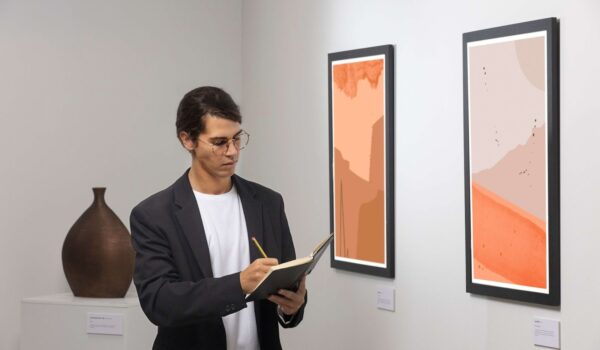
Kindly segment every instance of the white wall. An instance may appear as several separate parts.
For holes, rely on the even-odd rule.
[[[92,200],[91,186],[107,186],[107,202],[128,227],[130,209],[148,195],[167,186],[179,176],[189,164],[189,159],[176,140],[174,124],[177,104],[185,92],[200,85],[212,84],[224,87],[237,99],[241,99],[241,26],[242,0],[153,1],[1,0],[0,5],[0,209],[0,349],[14,350],[18,348],[20,298],[68,291],[62,268],[60,251],[67,231]]]
[[[556,0],[454,1],[346,1],[296,1],[256,0],[243,2],[243,88],[245,127],[253,137],[245,156],[244,175],[282,191],[299,256],[308,254],[313,245],[329,231],[328,196],[327,53],[384,44],[396,45],[396,279],[390,280],[330,269],[326,260],[309,279],[310,299],[304,322],[298,329],[282,331],[286,349],[512,349],[532,349],[532,317],[545,316],[562,320],[562,349],[600,349],[600,319],[595,317],[600,309],[600,253],[600,219],[598,202],[600,170],[599,108],[597,83],[600,79],[599,2],[595,0],[560,1]],[[462,100],[462,33],[553,16],[561,18],[561,77],[562,307],[555,309],[466,294],[465,289]],[[375,309],[376,285],[396,287],[396,313]]]

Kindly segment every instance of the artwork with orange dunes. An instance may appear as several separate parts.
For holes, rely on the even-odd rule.
[[[555,20],[548,19],[522,24],[468,33],[463,36],[465,107],[465,165],[467,265],[467,291],[475,293],[553,305],[559,302],[558,190],[558,111],[552,99],[558,98],[554,72],[557,60],[555,24]]]
[[[387,215],[393,204],[393,186],[388,183],[393,180],[393,167],[388,160],[393,151],[393,134],[389,135],[393,116],[392,102],[393,96],[390,92],[393,77],[390,76],[391,46],[385,46],[330,54],[329,58],[330,108],[330,159],[331,211],[332,230],[335,236],[332,252],[332,266],[340,268],[345,268],[355,271],[387,276],[392,272],[393,252],[388,248],[392,241],[389,235],[393,233],[393,219]]]

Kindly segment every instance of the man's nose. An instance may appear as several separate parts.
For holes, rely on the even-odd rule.
[[[233,139],[232,139],[228,141],[225,155],[230,156],[238,155],[239,151],[235,145]]]

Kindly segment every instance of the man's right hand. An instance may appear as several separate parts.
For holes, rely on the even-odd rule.
[[[278,260],[273,258],[260,258],[251,263],[245,270],[241,271],[240,276],[240,281],[242,289],[246,295],[250,293],[250,292],[254,290],[257,285],[268,271],[270,267],[278,264]]]

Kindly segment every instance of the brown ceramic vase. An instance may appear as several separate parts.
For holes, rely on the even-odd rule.
[[[124,297],[131,283],[134,266],[134,252],[128,230],[117,216],[107,205],[104,199],[106,188],[93,188],[94,200],[92,204],[73,225],[66,236],[62,250],[62,260],[64,272],[70,287],[74,295],[80,297],[105,298],[120,298]]]

